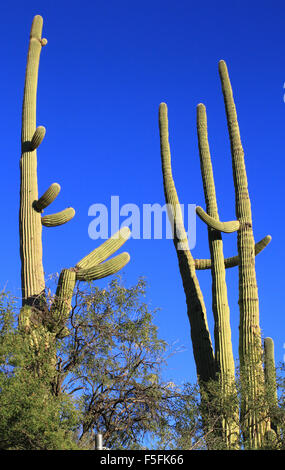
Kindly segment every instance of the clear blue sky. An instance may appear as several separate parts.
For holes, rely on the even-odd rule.
[[[18,226],[21,110],[29,33],[33,16],[40,13],[44,19],[43,37],[48,38],[48,45],[42,50],[39,74],[37,124],[47,127],[46,137],[38,152],[39,194],[43,193],[52,182],[59,182],[62,188],[60,195],[46,213],[55,212],[71,205],[76,209],[76,217],[63,227],[43,230],[44,254],[44,268],[47,275],[73,265],[100,243],[88,238],[88,208],[95,203],[110,205],[111,195],[120,195],[120,204],[135,203],[141,208],[144,203],[164,203],[159,144],[158,107],[161,101],[168,103],[173,171],[180,202],[205,206],[199,163],[196,129],[196,105],[201,101],[207,106],[209,133],[220,218],[231,221],[235,216],[231,160],[224,108],[218,73],[218,60],[223,59],[227,62],[234,92],[245,155],[253,214],[255,241],[272,234],[272,242],[256,260],[262,334],[274,338],[277,363],[281,362],[285,353],[284,302],[284,225],[283,210],[285,165],[284,160],[285,89],[284,32],[285,5],[280,1],[206,1],[202,2],[161,0],[57,1],[16,1],[0,6],[1,81],[1,141],[1,216],[2,220],[0,285],[19,295],[20,289],[20,268]],[[166,376],[179,382],[196,379],[184,293],[172,240],[129,240],[125,246],[132,259],[124,270],[127,283],[132,284],[142,275],[149,281],[148,300],[152,306],[161,308],[157,320],[161,337],[185,346],[186,351],[172,358]],[[234,353],[238,357],[238,279],[236,269],[227,271]],[[209,257],[206,227],[197,219],[197,243],[192,252],[194,257]],[[199,278],[208,309],[208,320],[212,331],[211,294],[211,277],[209,272],[199,272]],[[236,255],[236,235],[223,235],[225,256]]]

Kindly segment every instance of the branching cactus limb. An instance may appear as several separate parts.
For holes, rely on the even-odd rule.
[[[212,262],[211,259],[195,259],[194,261],[196,270],[200,270],[211,269]],[[255,245],[255,256],[262,252],[265,247],[271,242],[272,236],[268,235],[265,237],[257,243]],[[224,259],[225,267],[226,269],[229,268],[235,267],[239,265],[239,259],[238,255],[232,257]]]
[[[248,410],[249,404],[255,402],[264,390],[263,380],[261,335],[259,321],[259,302],[255,268],[255,245],[253,233],[251,208],[244,157],[236,111],[231,85],[225,61],[220,61],[219,69],[224,99],[231,146],[233,173],[236,203],[236,217],[240,224],[238,232],[239,282],[240,333],[239,352],[241,371],[244,380],[242,413],[247,415],[245,434],[251,448],[260,447],[268,424],[258,412]]]
[[[66,337],[69,333],[66,324],[72,305],[72,299],[76,281],[84,281],[88,282],[103,278],[115,274],[120,270],[129,262],[130,258],[129,253],[123,253],[118,255],[111,259],[106,260],[112,255],[125,243],[130,236],[130,231],[128,227],[124,227],[100,246],[94,250],[76,264],[75,268],[63,269],[60,274],[55,297],[51,306],[50,311],[48,326],[49,331],[54,332],[58,338]]]
[[[221,387],[221,395],[225,399],[233,394],[235,390],[235,367],[232,346],[230,320],[230,313],[228,301],[226,279],[226,274],[221,233],[218,228],[226,224],[236,226],[235,231],[240,226],[234,222],[220,223],[219,218],[213,172],[208,138],[206,108],[202,103],[197,106],[197,129],[201,171],[205,198],[207,215],[214,223],[208,226],[208,234],[211,257],[212,289],[212,305],[214,320],[215,357],[217,377]],[[221,427],[222,435],[227,448],[238,448],[239,432],[239,412],[237,406],[231,415],[225,415],[222,420]]]
[[[130,236],[130,229],[127,227],[123,227],[99,247],[90,253],[80,261],[77,264],[75,268],[76,274],[76,280],[83,281],[89,281],[103,278],[116,273],[124,267],[129,262],[130,258],[129,254],[125,252],[118,255],[108,260],[107,259],[119,249],[127,240]]]
[[[173,230],[173,238],[178,260],[180,272],[186,297],[187,311],[190,323],[191,335],[192,343],[198,378],[202,383],[215,378],[215,370],[214,355],[207,321],[206,310],[203,297],[195,271],[195,264],[189,248],[187,237],[183,223],[182,214],[172,174],[168,127],[167,104],[161,103],[159,107],[159,120],[160,140],[163,180],[165,197],[167,205],[171,210],[169,214],[171,223]]]

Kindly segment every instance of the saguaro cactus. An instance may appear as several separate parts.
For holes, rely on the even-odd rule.
[[[159,119],[160,141],[162,168],[165,197],[173,230],[173,239],[186,298],[188,318],[190,322],[192,343],[198,378],[201,382],[206,382],[215,377],[215,370],[214,355],[208,325],[205,306],[203,297],[195,271],[195,264],[189,248],[187,237],[184,227],[181,209],[174,182],[172,174],[171,163],[171,157],[169,141],[167,107],[166,103],[161,103],[159,107]]]
[[[21,146],[22,150],[20,164],[21,179],[20,196],[20,247],[21,261],[22,293],[23,305],[28,304],[32,304],[41,297],[44,293],[45,286],[42,259],[42,246],[41,237],[42,231],[41,214],[33,208],[33,204],[38,198],[37,169],[37,148],[40,144],[44,136],[45,132],[43,127],[36,129],[36,104],[38,73],[40,54],[43,46],[48,42],[41,37],[42,31],[42,17],[36,16],[32,24],[28,54],[26,72],[23,104],[22,109],[22,123]]]
[[[64,336],[69,333],[65,326],[71,306],[73,292],[76,280],[89,281],[105,277],[117,272],[128,263],[130,258],[128,253],[123,253],[111,259],[106,260],[121,247],[131,234],[128,228],[124,228],[85,257],[74,268],[63,269],[60,275],[54,301],[49,309],[45,294],[45,284],[42,257],[42,226],[53,227],[61,225],[72,219],[75,213],[74,208],[68,208],[55,214],[42,215],[43,211],[52,203],[59,193],[60,185],[54,182],[39,199],[38,196],[37,171],[37,150],[45,135],[45,128],[41,126],[36,127],[36,101],[39,63],[40,55],[43,46],[47,44],[47,40],[42,38],[43,18],[38,15],[34,17],[31,29],[26,71],[22,116],[21,154],[20,167],[21,178],[20,193],[20,212],[19,216],[22,293],[22,308],[19,319],[19,326],[23,331],[32,333],[31,343],[37,350],[39,342],[39,335],[43,336],[47,349],[54,338]]]
[[[243,403],[242,412],[248,416],[245,432],[248,438],[251,447],[259,447],[262,443],[263,437],[268,425],[262,417],[262,413],[248,409],[259,397],[264,391],[263,382],[263,372],[261,335],[259,321],[259,302],[255,268],[255,244],[253,235],[251,205],[248,190],[248,185],[244,157],[244,153],[241,141],[237,116],[231,85],[226,64],[223,60],[219,62],[219,70],[226,112],[231,148],[236,207],[236,217],[240,225],[237,240],[239,263],[239,292],[240,326],[239,354],[241,370],[244,385],[243,390]]]
[[[276,439],[279,433],[278,420],[275,415],[276,410],[278,406],[277,384],[276,381],[276,372],[274,352],[274,343],[272,338],[266,337],[264,340],[264,363],[265,381],[268,400],[271,418],[271,430],[274,432],[270,434]]]
[[[215,228],[208,227],[209,246],[211,255],[212,289],[212,307],[214,319],[215,358],[216,370],[221,389],[221,395],[223,399],[232,395],[235,391],[235,367],[232,346],[230,320],[230,313],[228,301],[226,281],[226,273],[223,250],[223,243],[220,229],[234,231],[239,228],[239,224],[225,222],[227,223],[220,222],[219,218],[212,165],[208,139],[206,110],[203,104],[197,105],[197,129],[201,169],[205,198],[207,215],[216,221]],[[239,439],[238,409],[236,406],[232,413],[225,415],[222,421],[222,430],[224,440],[228,448],[236,447]],[[220,404],[223,410],[223,403]]]
[[[223,383],[234,384],[235,373],[231,341],[231,334],[225,277],[225,269],[238,266],[239,272],[240,340],[239,350],[242,384],[242,401],[241,412],[245,442],[251,449],[262,446],[264,436],[270,426],[264,406],[256,406],[264,403],[264,382],[257,288],[255,270],[255,257],[272,241],[269,235],[256,244],[253,236],[251,210],[248,192],[243,150],[241,143],[235,107],[230,83],[225,63],[221,60],[219,67],[226,109],[231,145],[236,202],[236,220],[224,223],[219,220],[209,147],[207,136],[207,124],[205,107],[201,103],[197,108],[197,126],[201,167],[206,203],[206,212],[198,205],[196,209],[197,214],[208,226],[211,259],[193,259],[188,247],[177,195],[172,176],[168,136],[167,107],[163,102],[160,106],[159,115],[162,168],[166,201],[171,206],[170,219],[174,224],[174,242],[177,254],[187,302],[187,309],[191,327],[191,336],[198,375],[200,369],[205,372],[204,377],[217,379],[217,371]],[[203,298],[196,275],[196,270],[211,269],[213,281],[213,309],[215,324],[215,355],[213,354]],[[238,244],[238,255],[224,259],[222,245],[221,232],[228,233],[237,232]],[[227,445],[231,446],[235,440],[231,441],[232,431],[235,435],[239,431],[237,423],[237,408],[233,409],[231,424],[224,422],[224,429]],[[184,250],[178,251],[179,240],[183,241]],[[226,399],[229,389],[224,388],[222,399]]]

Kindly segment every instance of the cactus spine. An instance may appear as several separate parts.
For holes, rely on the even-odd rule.
[[[206,110],[203,104],[197,105],[197,127],[200,161],[207,213],[206,224],[211,219],[214,223],[208,226],[208,234],[211,257],[212,289],[212,307],[214,319],[215,358],[217,377],[219,381],[223,398],[232,395],[235,390],[235,366],[232,348],[230,318],[230,312],[228,302],[226,279],[226,274],[223,250],[223,244],[221,232],[225,224],[230,225],[235,229],[240,226],[234,222],[230,222],[220,223],[219,218],[212,165],[208,139]],[[222,427],[223,437],[228,448],[233,448],[238,446],[239,427],[238,408],[236,407],[231,415],[224,418],[222,422]],[[223,403],[221,403],[222,409],[224,409]]]
[[[39,199],[38,196],[37,171],[37,150],[47,132],[43,126],[36,127],[36,100],[39,62],[42,46],[47,45],[47,40],[42,38],[43,18],[37,14],[33,20],[30,37],[26,71],[22,115],[21,155],[20,166],[21,175],[19,224],[20,229],[21,278],[22,286],[22,307],[19,317],[19,329],[29,336],[29,343],[38,355],[40,344],[44,344],[45,352],[49,349],[54,359],[56,353],[55,338],[62,338],[68,334],[66,324],[71,307],[73,293],[76,281],[89,281],[99,279],[114,274],[125,266],[130,258],[128,253],[123,253],[111,259],[107,259],[123,245],[130,235],[130,231],[127,227],[120,231],[96,249],[83,258],[75,267],[61,270],[56,293],[50,308],[45,295],[45,284],[42,257],[42,226],[49,227],[55,227],[70,221],[75,215],[74,209],[70,207],[56,214],[42,215],[44,209],[50,205],[59,194],[60,188],[59,183],[53,183]],[[55,368],[55,359],[51,362]]]
[[[252,226],[252,217],[243,149],[241,141],[234,98],[226,64],[224,61],[219,61],[219,70],[226,112],[231,148],[236,207],[236,217],[240,224],[237,240],[239,263],[239,292],[240,326],[239,352],[241,371],[243,382],[243,397],[242,412],[244,416],[248,416],[244,433],[247,438],[251,448],[260,447],[268,425],[263,418],[262,412],[253,411],[249,409],[257,401],[264,390],[261,335],[259,323],[259,302],[255,268],[255,245]]]

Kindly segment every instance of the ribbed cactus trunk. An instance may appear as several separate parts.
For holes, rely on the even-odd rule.
[[[33,149],[32,140],[36,130],[36,99],[37,93],[38,71],[41,50],[46,41],[41,38],[43,22],[41,16],[36,16],[33,21],[31,30],[26,71],[24,94],[22,112],[21,156],[20,165],[20,173],[21,177],[20,190],[20,212],[19,217],[20,239],[21,272],[22,286],[22,299],[23,305],[39,304],[42,300],[45,288],[44,274],[42,260],[42,231],[41,214],[33,208],[33,204],[38,198],[37,167],[37,149]]]
[[[230,314],[227,292],[225,263],[223,251],[223,244],[221,232],[208,226],[208,234],[211,259],[212,287],[212,307],[214,319],[215,361],[217,379],[220,386],[221,396],[221,409],[226,411],[221,418],[222,436],[227,448],[238,448],[239,436],[239,414],[237,405],[235,399],[237,392],[235,388],[235,367],[233,354],[231,337]],[[214,219],[219,221],[219,217],[210,151],[208,140],[206,108],[202,103],[197,106],[197,128],[201,171],[204,190],[207,214]],[[224,404],[228,401],[234,401],[234,404],[227,409]]]
[[[280,432],[278,420],[276,417],[276,411],[278,408],[278,397],[277,390],[276,371],[274,349],[274,343],[272,338],[268,337],[264,339],[264,367],[266,390],[267,400],[269,405],[269,409],[271,420],[271,437],[274,441],[279,436]]]
[[[160,141],[162,168],[165,197],[169,212],[169,216],[173,230],[173,239],[177,255],[179,267],[185,293],[187,306],[187,310],[190,326],[192,343],[198,378],[201,383],[206,382],[215,378],[215,370],[214,355],[207,321],[206,310],[203,297],[195,271],[195,264],[189,248],[180,206],[172,174],[171,163],[171,157],[169,141],[167,107],[165,103],[161,103],[159,109],[159,119]]]
[[[231,146],[233,173],[236,203],[236,217],[240,224],[238,232],[239,283],[240,332],[239,343],[239,353],[242,383],[242,415],[246,423],[243,432],[250,448],[256,448],[261,447],[268,424],[264,418],[263,411],[253,408],[259,401],[264,392],[264,388],[261,335],[259,321],[259,302],[255,266],[255,244],[253,235],[251,205],[248,190],[248,185],[244,157],[244,153],[241,141],[237,116],[231,85],[225,61],[220,61],[219,69],[224,99]]]

